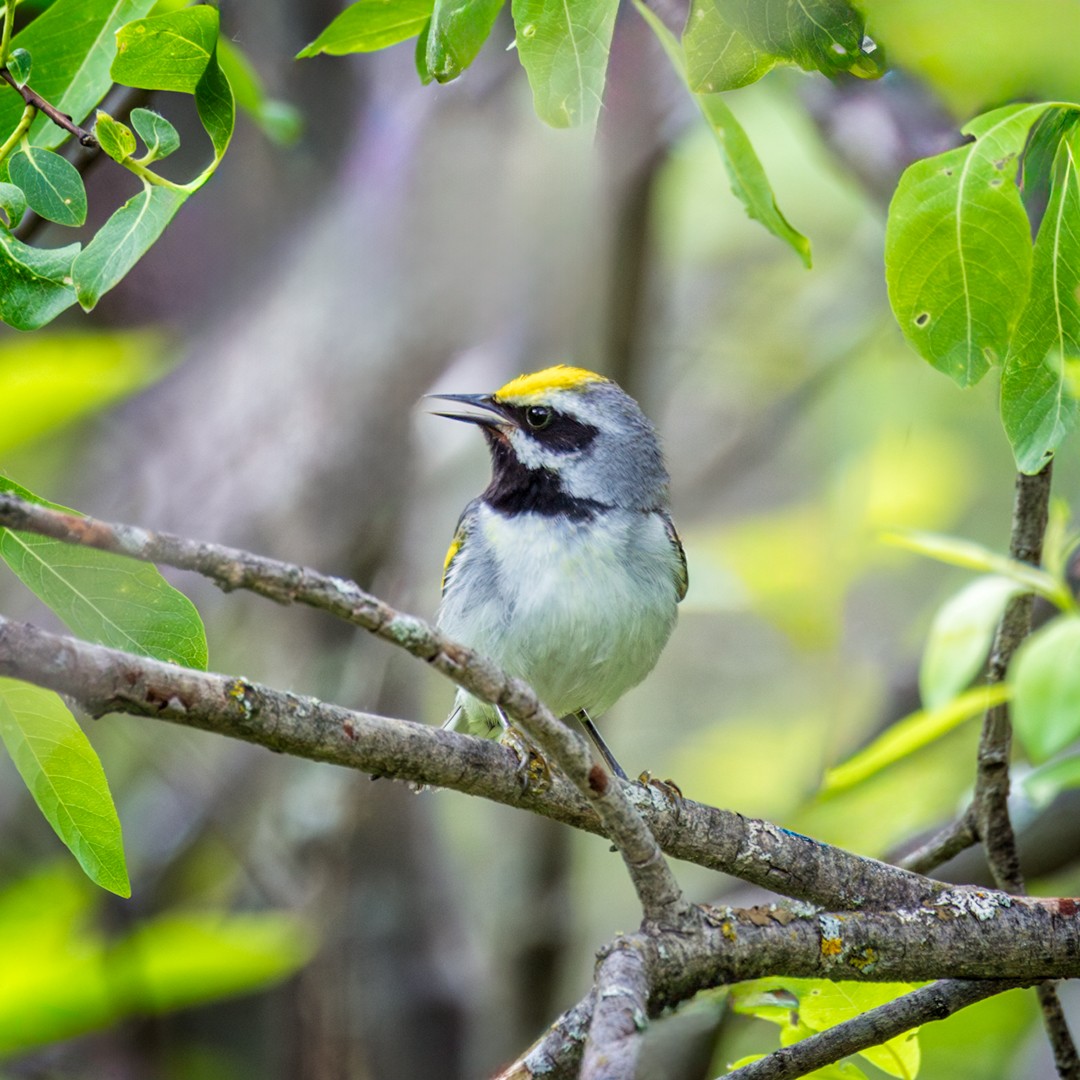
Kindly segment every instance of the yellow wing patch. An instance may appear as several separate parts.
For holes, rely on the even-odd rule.
[[[447,580],[453,561],[460,551],[464,543],[465,537],[465,530],[463,525],[459,525],[451,542],[444,560],[443,573],[441,581],[441,593],[445,593]]]
[[[608,381],[605,377],[585,369],[563,365],[557,365],[534,373],[521,375],[501,387],[493,396],[496,401],[522,404],[545,397],[554,391],[576,388],[589,383]]]

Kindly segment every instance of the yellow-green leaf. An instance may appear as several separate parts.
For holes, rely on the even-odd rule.
[[[88,876],[102,887],[127,898],[131,893],[123,852],[121,828],[101,763],[78,723],[56,693],[12,679],[0,678],[0,736],[33,798],[60,839],[69,848]]]

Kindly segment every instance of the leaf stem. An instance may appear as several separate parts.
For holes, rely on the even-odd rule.
[[[6,158],[25,135],[32,123],[37,112],[36,106],[27,103],[18,124],[6,141],[0,147],[0,163]]]
[[[9,56],[10,46],[13,30],[16,4],[17,0],[4,0],[4,9],[2,19],[2,31],[0,31],[0,67],[5,67]]]
[[[146,183],[184,193],[189,193],[195,189],[188,185],[177,184],[146,167],[141,160],[128,157],[119,163]]]

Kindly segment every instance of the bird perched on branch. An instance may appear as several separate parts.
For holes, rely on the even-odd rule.
[[[634,399],[605,377],[583,369],[561,365],[518,377],[491,394],[447,394],[434,397],[472,407],[470,411],[437,414],[478,425],[489,443],[493,477],[484,492],[465,507],[446,557],[437,625],[449,636],[496,661],[504,670],[525,680],[556,715],[581,722],[609,767],[618,777],[627,778],[592,722],[652,670],[671,633],[688,583],[685,555],[668,510],[668,479],[655,430]],[[446,726],[488,736],[510,727],[501,711],[460,689]]]

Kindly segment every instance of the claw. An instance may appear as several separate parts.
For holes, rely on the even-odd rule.
[[[684,801],[683,793],[677,784],[670,778],[662,780],[653,777],[649,771],[645,770],[637,777],[638,783],[656,790],[672,803],[678,806]]]
[[[522,793],[541,792],[550,786],[551,780],[550,768],[542,755],[523,733],[512,727],[506,727],[499,737],[499,743],[510,749],[518,760],[516,772]]]

